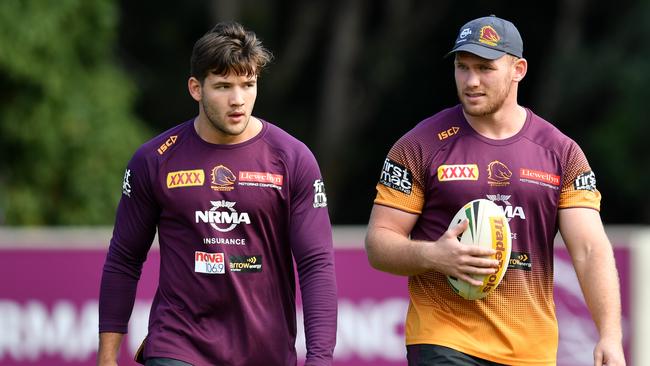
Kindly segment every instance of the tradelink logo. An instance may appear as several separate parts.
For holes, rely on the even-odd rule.
[[[384,163],[379,182],[385,186],[399,191],[406,194],[410,195],[412,191],[413,180],[411,171],[404,166],[388,158],[386,158]]]

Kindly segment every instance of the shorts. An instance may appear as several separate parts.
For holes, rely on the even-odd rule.
[[[192,366],[191,364],[178,360],[170,358],[163,358],[155,357],[153,358],[148,358],[145,363],[145,366]]]
[[[437,345],[423,344],[417,344],[415,345],[407,345],[407,354],[408,366],[503,366],[502,364],[496,363],[463,353],[447,347]]]

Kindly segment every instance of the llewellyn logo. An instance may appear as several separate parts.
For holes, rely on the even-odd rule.
[[[274,174],[266,172],[239,171],[239,185],[243,186],[266,187],[274,188],[280,190],[282,189],[283,181],[283,175],[279,174]]]
[[[530,169],[524,168],[520,168],[520,180],[523,182],[527,182],[532,183],[537,182],[544,183],[553,187],[559,187],[560,183],[560,176],[556,175],[546,172]],[[533,180],[535,182],[529,182]]]

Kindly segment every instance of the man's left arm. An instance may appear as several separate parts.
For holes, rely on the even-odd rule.
[[[611,244],[606,234],[598,211],[590,208],[568,208],[559,210],[559,222],[560,232],[570,254],[586,302],[600,334],[600,339],[594,350],[594,365],[621,366],[626,365],[622,345],[621,306],[619,280]]]
[[[291,189],[290,241],[292,253],[296,262],[303,305],[304,323],[307,352],[305,366],[327,366],[332,364],[333,354],[336,341],[337,315],[337,290],[334,266],[334,256],[331,224],[328,211],[324,184],[316,160],[310,152],[305,150],[294,168]]]

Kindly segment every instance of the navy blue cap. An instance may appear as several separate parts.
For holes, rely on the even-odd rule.
[[[470,52],[483,58],[494,60],[508,54],[518,57],[523,57],[523,42],[519,32],[512,22],[499,18],[494,15],[475,19],[467,23],[461,28],[456,40],[453,48],[447,55],[460,51]]]

